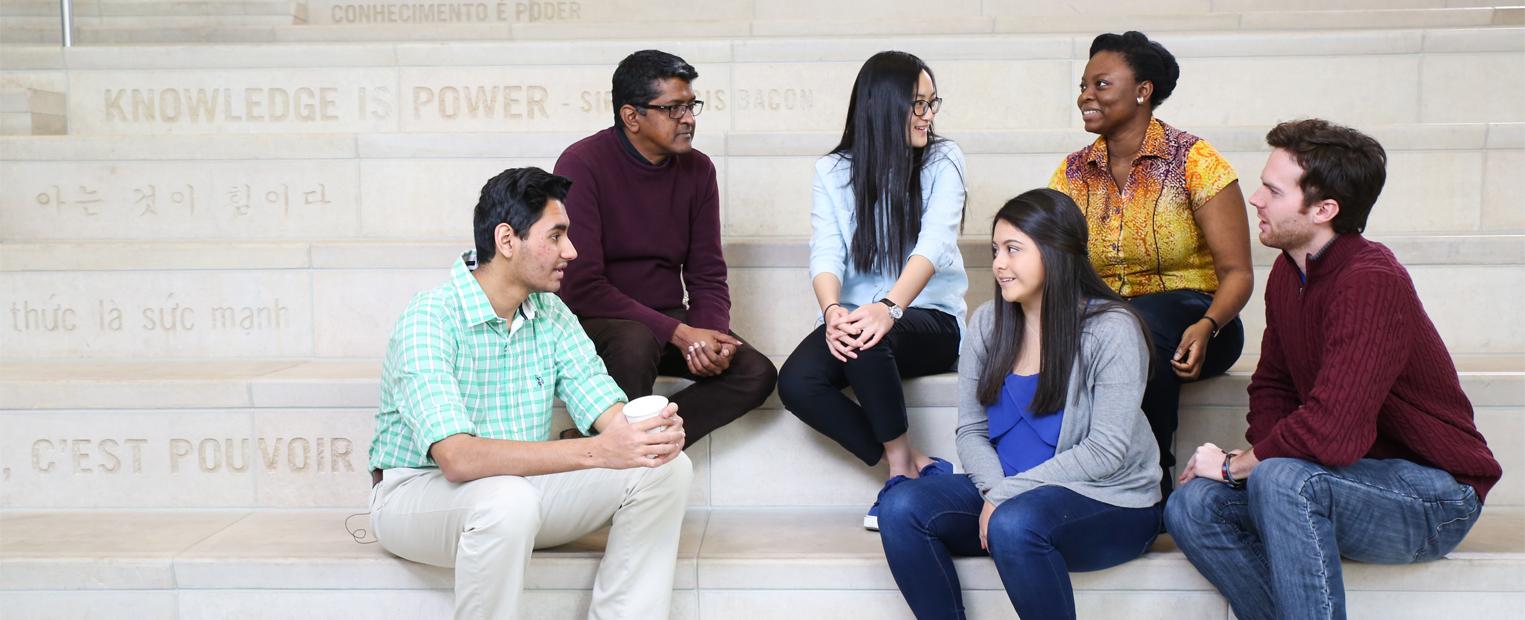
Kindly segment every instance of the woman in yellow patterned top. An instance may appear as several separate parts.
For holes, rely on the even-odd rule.
[[[1174,477],[1172,448],[1181,383],[1222,374],[1239,358],[1243,344],[1243,325],[1238,317],[1253,288],[1247,217],[1237,175],[1228,162],[1206,141],[1154,119],[1153,111],[1173,92],[1180,71],[1173,54],[1139,32],[1102,34],[1093,41],[1077,101],[1086,131],[1101,136],[1092,144],[1067,156],[1050,181],[1051,187],[1072,196],[1088,220],[1090,257],[1100,277],[1131,303],[1150,325],[1154,349],[1153,366],[1142,404],[1160,448],[1164,492],[1168,495]]]

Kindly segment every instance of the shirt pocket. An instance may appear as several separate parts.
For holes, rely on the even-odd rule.
[[[513,396],[522,401],[529,412],[549,411],[553,405],[557,375],[556,361],[551,356],[537,353],[530,353],[530,357],[509,371],[509,382],[512,387]]]

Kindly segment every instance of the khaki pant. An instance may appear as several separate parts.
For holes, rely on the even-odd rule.
[[[513,618],[522,615],[521,596],[532,550],[565,544],[613,523],[593,588],[589,618],[668,618],[679,537],[692,472],[689,457],[683,454],[661,467],[620,470],[594,469],[530,477],[494,476],[461,484],[449,483],[438,469],[389,469],[372,492],[372,525],[381,545],[393,554],[420,563],[455,568],[455,619]]]

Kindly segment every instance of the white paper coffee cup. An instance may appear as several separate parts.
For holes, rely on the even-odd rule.
[[[645,420],[658,415],[667,407],[669,401],[666,397],[658,395],[649,395],[632,400],[625,405],[623,412],[628,421],[632,424]],[[649,430],[653,433],[667,429],[665,425]]]

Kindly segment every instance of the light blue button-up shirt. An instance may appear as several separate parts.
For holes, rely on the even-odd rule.
[[[958,245],[958,237],[965,204],[965,159],[961,150],[951,141],[942,141],[931,146],[925,156],[921,174],[921,186],[923,210],[920,233],[911,252],[928,260],[936,268],[933,277],[909,306],[940,311],[956,317],[962,334],[965,326],[967,277]],[[875,302],[888,294],[900,274],[862,273],[853,268],[850,261],[850,246],[856,226],[850,161],[842,155],[832,154],[817,160],[813,191],[810,273],[812,279],[823,273],[833,274],[842,282],[841,305],[854,308]]]

